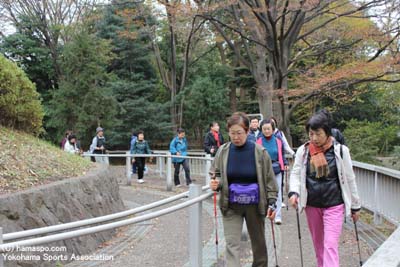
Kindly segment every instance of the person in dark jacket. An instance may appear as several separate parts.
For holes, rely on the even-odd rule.
[[[218,123],[213,121],[210,125],[210,130],[206,135],[204,141],[204,148],[205,152],[209,154],[213,157],[214,157],[219,147],[223,144],[224,144],[224,140],[222,135],[220,132],[220,128]]]
[[[130,154],[133,154],[133,149],[135,142],[136,144],[137,138],[137,132],[133,129],[132,128],[132,133],[130,143]],[[132,174],[135,174],[137,172],[137,168],[136,163],[133,163],[132,166]]]
[[[133,156],[135,154],[151,154],[151,151],[147,141],[145,140],[144,139],[144,132],[142,131],[138,131],[137,139],[133,146],[132,152]],[[143,177],[145,166],[146,158],[144,157],[136,157],[132,159],[132,163],[136,163],[138,176],[138,183],[142,183],[144,182]]]
[[[250,121],[250,126],[248,136],[248,140],[255,143],[259,137],[259,136],[261,133],[259,127],[259,122],[258,118],[252,118]]]
[[[105,149],[106,144],[106,140],[104,136],[104,129],[101,127],[97,127],[96,130],[96,136],[92,139],[92,143],[90,146],[90,152],[93,154],[106,154],[106,147]],[[94,157],[94,161],[97,162],[104,163],[108,164],[108,158],[104,157]]]

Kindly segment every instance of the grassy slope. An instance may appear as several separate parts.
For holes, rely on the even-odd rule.
[[[65,178],[74,177],[82,175],[93,166],[90,161],[79,156],[69,154],[59,149],[58,147],[27,134],[10,130],[0,126],[0,194],[22,190],[33,186],[47,183]]]

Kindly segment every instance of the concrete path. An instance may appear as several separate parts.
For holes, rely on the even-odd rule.
[[[181,211],[135,225],[120,229],[116,237],[105,244],[93,254],[99,254],[114,255],[114,260],[105,262],[95,261],[76,262],[65,265],[69,267],[112,266],[118,267],[143,266],[165,267],[188,266],[189,257],[188,244],[188,213],[186,209]],[[174,188],[174,192],[165,192],[165,180],[158,177],[154,173],[145,178],[146,183],[138,184],[134,182],[132,186],[126,186],[123,167],[113,167],[116,173],[121,173],[120,191],[127,208],[131,208],[150,203],[187,190],[189,187]],[[275,231],[279,266],[297,267],[301,266],[300,262],[299,243],[296,218],[294,209],[284,210],[282,214],[283,224],[279,226],[275,225]],[[216,260],[215,231],[213,213],[213,203],[211,199],[204,202],[203,207],[203,266],[225,266],[224,251],[225,247],[221,214],[218,215],[219,252],[218,265]],[[353,229],[344,226],[340,242],[340,266],[353,267],[359,266],[358,252]],[[304,214],[301,214],[301,231],[304,263],[304,267],[310,267],[315,266],[315,257],[310,236],[305,219]],[[269,260],[269,266],[275,266],[275,260],[272,239],[270,222],[266,220],[266,232]],[[251,267],[252,257],[249,240],[242,242],[241,265]],[[362,257],[364,261],[372,254],[372,250],[365,242],[361,241]],[[196,177],[195,183],[204,184],[204,178]]]

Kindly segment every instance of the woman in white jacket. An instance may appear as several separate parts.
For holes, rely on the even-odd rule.
[[[68,140],[66,142],[64,146],[64,151],[68,152],[69,153],[75,154],[79,154],[79,149],[77,148],[76,141],[76,136],[73,134],[72,134],[68,136]]]
[[[339,258],[338,247],[344,216],[351,215],[354,221],[357,221],[359,217],[360,203],[349,151],[347,147],[336,142],[331,135],[331,123],[326,111],[320,111],[312,116],[306,125],[306,129],[309,135],[310,141],[300,147],[297,151],[294,165],[290,178],[290,187],[289,200],[290,204],[301,211],[305,210],[309,228],[312,238],[316,255],[318,267],[339,267]]]

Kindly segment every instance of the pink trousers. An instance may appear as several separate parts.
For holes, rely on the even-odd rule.
[[[309,228],[312,238],[317,259],[317,267],[339,267],[339,253],[338,249],[340,236],[344,217],[344,204],[339,205],[328,208],[318,208],[307,206],[305,210]]]

